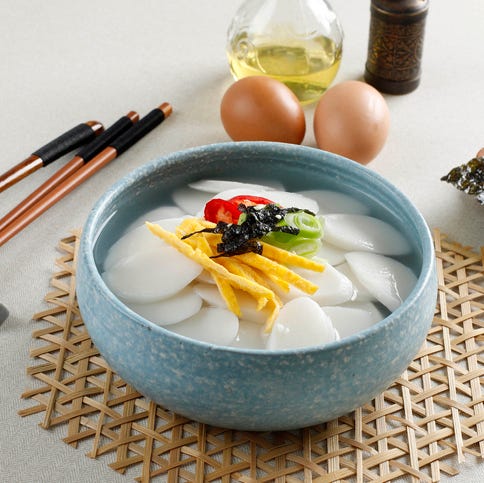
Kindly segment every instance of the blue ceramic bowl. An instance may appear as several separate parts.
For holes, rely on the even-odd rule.
[[[401,375],[418,351],[425,338],[433,316],[436,297],[436,285],[433,245],[426,223],[415,207],[399,190],[374,172],[350,160],[312,148],[286,144],[258,142],[245,142],[210,145],[170,154],[138,168],[111,187],[95,205],[84,227],[78,263],[77,294],[82,315],[93,341],[113,369],[144,395],[163,406],[187,417],[217,426],[248,430],[277,430],[299,428],[330,420],[346,413],[371,400]],[[129,224],[141,215],[166,201],[173,190],[195,180],[205,178],[278,179],[290,190],[328,188],[349,194],[371,205],[372,214],[393,224],[408,238],[414,249],[407,261],[418,276],[418,283],[408,298],[395,312],[374,326],[348,338],[320,347],[269,352],[255,350],[220,347],[189,339],[166,330],[137,315],[116,298],[101,279],[100,272],[107,250]]]

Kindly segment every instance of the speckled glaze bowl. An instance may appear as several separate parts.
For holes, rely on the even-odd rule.
[[[245,142],[209,145],[170,154],[138,168],[111,187],[94,206],[83,229],[77,272],[77,296],[83,319],[95,344],[114,370],[144,395],[163,406],[187,417],[217,426],[248,430],[278,430],[304,427],[333,419],[362,405],[387,388],[406,368],[418,351],[425,338],[433,317],[436,295],[436,282],[431,235],[421,214],[399,190],[371,170],[347,159],[312,148],[278,143]],[[290,190],[325,188],[350,194],[371,205],[372,214],[393,224],[410,240],[414,252],[406,261],[418,276],[417,284],[407,300],[390,316],[367,330],[323,347],[269,352],[255,350],[219,347],[180,336],[150,322],[133,312],[114,296],[101,279],[100,272],[108,248],[134,219],[167,201],[173,189],[202,178],[242,179],[278,179]]]

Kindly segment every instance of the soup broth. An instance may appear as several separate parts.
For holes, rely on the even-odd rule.
[[[411,244],[388,220],[388,213],[353,196],[328,189],[287,191],[281,183],[250,183],[227,180],[204,179],[176,189],[165,203],[145,213],[131,223],[117,241],[108,248],[101,272],[106,285],[131,309],[149,321],[181,335],[218,345],[261,350],[291,349],[326,344],[352,335],[377,323],[398,308],[414,287],[417,278],[411,267],[415,254]],[[235,250],[249,250],[245,252],[231,253],[233,239],[219,250],[222,237],[233,225],[238,230],[253,215],[260,216],[270,205],[283,210],[283,218],[262,236],[236,244]],[[236,212],[225,204],[235,199]],[[288,226],[292,233],[279,232],[281,226]],[[240,203],[246,210],[239,219],[231,218],[240,216]]]

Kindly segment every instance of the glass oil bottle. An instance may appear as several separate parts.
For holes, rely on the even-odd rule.
[[[308,104],[317,101],[329,86],[337,74],[342,56],[343,32],[337,16],[325,0],[246,0],[238,10],[228,30],[227,53],[231,72],[235,79],[256,75],[266,75],[283,82],[294,92],[302,104]]]

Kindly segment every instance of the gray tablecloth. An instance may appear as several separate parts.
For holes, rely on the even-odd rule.
[[[46,431],[39,427],[40,416],[20,418],[16,412],[29,404],[20,400],[20,394],[33,383],[26,376],[33,327],[32,315],[44,308],[43,300],[54,265],[58,240],[83,223],[93,203],[113,182],[136,167],[162,154],[197,145],[228,141],[219,118],[220,99],[232,81],[225,56],[226,29],[240,1],[139,0],[70,1],[54,0],[43,2],[1,0],[0,5],[0,55],[2,70],[0,78],[0,173],[6,170],[51,138],[78,123],[94,118],[108,125],[133,108],[143,114],[164,101],[172,102],[174,113],[166,123],[67,197],[0,249],[0,300],[11,312],[0,328],[0,421],[0,480],[7,482],[126,482],[133,477],[116,474],[102,459],[92,460],[85,456],[88,446],[75,450],[62,442],[63,428]],[[425,39],[421,86],[410,95],[386,96],[391,113],[391,131],[383,151],[368,167],[385,176],[413,200],[431,227],[438,227],[456,241],[476,247],[484,243],[484,208],[439,179],[453,167],[470,159],[484,144],[484,28],[484,3],[478,0],[459,2],[441,0],[431,4]],[[345,33],[343,61],[336,81],[361,78],[366,60],[369,25],[369,2],[333,0],[332,4],[340,17]],[[43,169],[0,194],[0,217],[57,169],[62,160]],[[453,482],[484,481],[484,467],[470,457]],[[308,130],[303,145],[315,146],[311,120],[314,106],[305,107]]]

